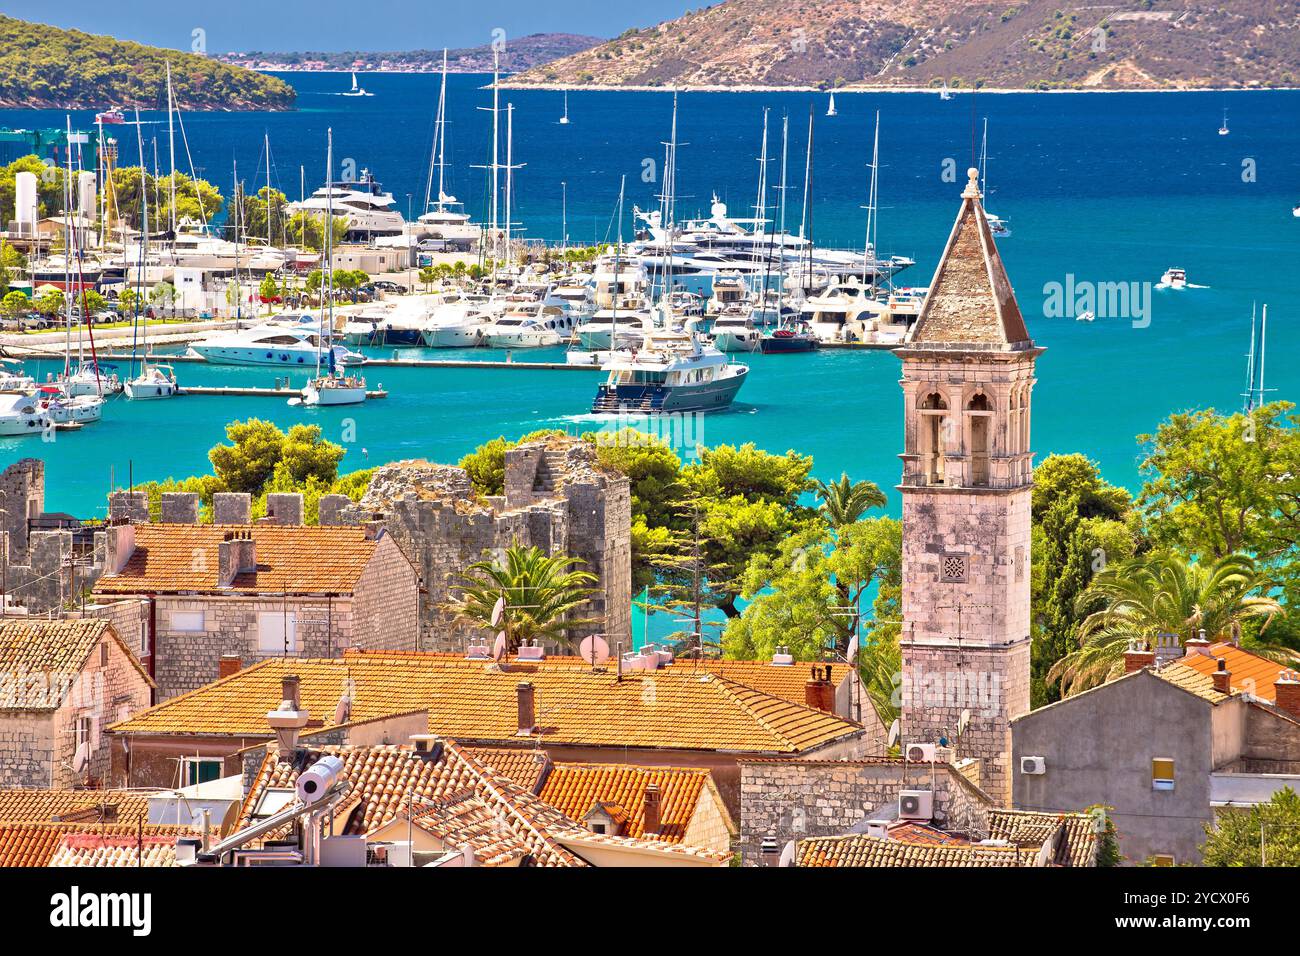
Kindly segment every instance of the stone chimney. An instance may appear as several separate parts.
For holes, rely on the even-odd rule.
[[[1209,656],[1210,641],[1206,638],[1206,633],[1203,629],[1197,632],[1196,638],[1187,641],[1184,645],[1185,652],[1189,655],[1197,653]]]
[[[111,522],[149,523],[149,510],[147,494],[143,491],[119,491],[110,493],[108,517]]]
[[[1161,665],[1180,658],[1185,655],[1183,649],[1179,642],[1177,635],[1170,633],[1159,633],[1156,638],[1155,647],[1156,663]]]
[[[299,688],[299,678],[295,675],[287,675],[282,678],[282,700],[278,708],[267,714],[268,722],[275,732],[278,751],[281,757],[285,758],[296,749],[299,733],[309,723],[309,713],[300,707]]]
[[[522,681],[517,684],[517,694],[518,728],[515,736],[531,736],[536,729],[535,714],[535,691],[533,683]]]
[[[1231,694],[1230,672],[1228,671],[1225,658],[1216,658],[1217,666],[1216,670],[1212,675],[1214,689],[1219,692],[1225,694]]]
[[[297,526],[304,524],[304,506],[303,495],[299,493],[271,493],[266,496],[267,517],[282,525]]]
[[[247,493],[225,492],[218,492],[213,495],[213,523],[217,525],[246,525],[250,523],[251,509],[251,496]]]
[[[227,531],[218,546],[218,587],[231,587],[236,575],[253,571],[257,568],[255,543],[250,530]]]
[[[219,661],[219,668],[218,679],[223,679],[238,673],[242,668],[242,660],[239,655],[233,654],[223,654]]]
[[[161,496],[161,506],[160,515],[162,523],[185,524],[197,524],[199,520],[199,511],[200,497],[197,493],[183,492],[164,492]]]
[[[805,702],[808,707],[820,710],[829,713],[833,713],[835,693],[834,687],[830,679],[831,669],[830,665],[821,666],[813,665],[811,669],[811,677],[805,684]]]
[[[1125,670],[1126,674],[1135,672],[1155,663],[1156,657],[1156,652],[1147,648],[1135,641],[1130,644],[1124,655]]]
[[[135,550],[135,530],[132,524],[120,524],[107,527],[105,542],[105,574],[120,574]]]
[[[646,785],[643,796],[643,830],[645,835],[659,835],[661,826],[661,793],[659,787],[653,783]]]
[[[781,846],[775,836],[768,836],[763,838],[760,851],[763,866],[770,867],[775,867],[779,865],[781,854]]]
[[[318,501],[318,521],[321,526],[343,525],[349,523],[345,520],[344,511],[354,503],[347,495],[331,494],[322,496]]]
[[[1294,717],[1300,720],[1300,673],[1294,670],[1282,670],[1274,684],[1276,706],[1280,709]]]

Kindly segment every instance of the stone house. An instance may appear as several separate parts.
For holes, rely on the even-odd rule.
[[[301,496],[282,496],[298,500],[279,503],[282,523],[247,524],[248,496],[216,496],[243,500],[219,501],[218,517],[243,519],[209,526],[192,523],[118,524],[107,528],[104,569],[92,592],[100,602],[142,601],[144,626],[142,658],[163,699],[194,690],[247,663],[271,657],[332,657],[350,648],[417,650],[419,637],[417,576],[395,539],[376,526],[306,527],[283,515],[301,516]],[[197,517],[197,498],[187,502],[189,516]]]
[[[1230,644],[1189,641],[1186,656],[1157,666],[1155,651],[1128,651],[1126,675],[1013,720],[1013,798],[1017,808],[1041,811],[1080,809],[1094,805],[1108,806],[1119,835],[1119,847],[1130,863],[1195,864],[1216,814],[1268,801],[1283,786],[1300,791],[1300,674]]]
[[[447,605],[455,595],[457,581],[467,566],[484,559],[501,559],[509,546],[534,546],[549,554],[564,554],[580,560],[581,568],[598,576],[597,592],[580,615],[591,622],[569,629],[574,642],[591,633],[603,633],[612,648],[620,641],[631,647],[631,499],[628,478],[600,467],[592,444],[578,439],[559,437],[519,445],[505,453],[504,495],[484,498],[477,494],[465,469],[421,461],[397,462],[378,468],[363,499],[355,504],[341,496],[327,496],[320,503],[321,524],[380,522],[397,540],[420,572],[423,649],[460,653],[483,640],[484,633],[455,620]]]
[[[66,789],[76,786],[105,786],[112,785],[110,741],[104,730],[112,723],[124,720],[149,707],[154,683],[109,622],[91,619],[54,621],[13,617],[0,620],[0,787],[28,787]]]

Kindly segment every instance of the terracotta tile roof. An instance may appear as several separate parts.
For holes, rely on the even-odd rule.
[[[471,788],[459,792],[439,801],[438,805],[416,814],[412,822],[414,826],[439,838],[446,845],[462,849],[467,847],[473,850],[476,864],[487,866],[506,866],[520,861],[529,854],[529,845],[514,829],[502,825],[500,815]]]
[[[557,839],[577,855],[582,856],[585,845],[601,846],[637,850],[656,855],[701,860],[717,866],[728,864],[734,855],[730,850],[717,850],[658,840],[593,833],[585,828],[577,828],[557,835]]]
[[[799,754],[862,733],[859,725],[713,675],[670,670],[617,675],[578,668],[513,664],[506,670],[478,661],[439,659],[415,655],[369,653],[334,659],[269,659],[187,694],[172,699],[109,728],[117,733],[270,736],[265,714],[281,701],[281,677],[298,674],[303,705],[313,715],[333,715],[346,682],[351,689],[351,719],[356,722],[427,707],[430,732],[470,743],[499,743],[636,747],[723,751],[745,754]],[[517,735],[517,685],[522,681],[533,683],[539,732],[531,738]]]
[[[985,847],[973,845],[931,845],[870,837],[862,834],[812,838],[796,843],[796,867],[1014,867],[1032,865],[1034,855],[1013,847]]]
[[[357,526],[334,526],[141,524],[134,526],[135,549],[120,573],[102,575],[95,585],[94,594],[185,593],[243,593],[350,594],[378,546],[377,541],[367,539],[365,528]],[[218,545],[232,531],[248,531],[253,537],[257,571],[237,575],[229,588],[219,588]]]
[[[539,866],[580,865],[576,859],[550,839],[549,829],[574,827],[573,822],[526,790],[482,763],[453,741],[443,741],[443,753],[438,760],[424,760],[408,746],[324,747],[312,750],[307,760],[298,763],[282,762],[274,752],[267,755],[242,806],[236,829],[247,826],[267,789],[293,789],[300,770],[322,755],[335,755],[344,761],[343,773],[352,787],[345,832],[368,834],[410,810],[423,817],[429,802],[443,808],[443,817],[432,818],[431,827],[454,817],[445,801],[464,802],[467,789],[486,805],[492,818],[512,833],[497,850],[504,852],[514,841],[525,847]],[[482,835],[476,828],[464,839],[480,840]],[[470,807],[473,821],[482,817],[481,809]]]
[[[559,763],[550,770],[539,796],[577,822],[582,821],[595,804],[606,804],[611,816],[622,816],[624,827],[619,835],[637,838],[644,837],[644,795],[647,786],[653,783],[659,788],[661,827],[655,839],[679,844],[684,838],[687,828],[702,798],[713,799],[734,835],[735,828],[714,786],[711,773],[707,769],[635,766],[620,764],[587,764]]]
[[[523,789],[533,793],[539,793],[543,780],[551,767],[549,759],[544,751],[529,749],[515,749],[472,747],[463,747],[464,751],[480,763],[491,768],[495,772],[511,780]]]
[[[115,628],[106,620],[85,618],[53,621],[19,618],[0,619],[0,670],[12,676],[0,684],[0,709],[43,710],[57,709],[93,650],[107,634],[112,638],[145,681],[152,683],[134,655],[122,641]],[[32,683],[22,679],[24,675],[34,678],[56,675],[64,679],[55,681],[41,679]]]
[[[1214,688],[1212,678],[1191,667],[1186,666],[1182,659],[1169,663],[1153,672],[1158,678],[1206,700],[1214,705],[1230,699],[1232,695],[1219,692]]]
[[[147,867],[176,867],[176,835],[151,835],[139,840],[133,835],[106,835],[91,833],[64,836],[47,865],[51,867],[85,867],[108,868]]]
[[[919,845],[934,846],[948,846],[969,845],[971,841],[967,836],[943,831],[935,827],[915,822],[908,821],[889,825],[888,832],[888,839]]]
[[[1230,675],[1230,685],[1234,693],[1245,692],[1270,703],[1276,703],[1276,693],[1274,685],[1282,671],[1289,669],[1287,665],[1276,663],[1226,642],[1211,645],[1207,654],[1191,653],[1177,660],[1176,664],[1192,670],[1208,679],[1218,669],[1217,660],[1223,658]],[[1161,669],[1161,677],[1172,668],[1166,667]],[[1211,688],[1213,680],[1207,680]]]
[[[988,816],[989,838],[994,839],[1005,839],[1019,847],[1036,850],[1049,840],[1056,839],[1059,830],[1065,845],[1059,849],[1070,866],[1093,866],[1098,847],[1096,823],[1092,817],[1083,813],[1061,813],[998,809],[992,809]]]
[[[133,822],[139,818],[148,816],[148,795],[140,791],[98,790],[0,789],[0,823],[26,823],[100,820],[105,816],[116,817],[105,822]]]
[[[81,834],[135,838],[139,832],[136,824],[41,823],[0,824],[0,867],[43,867],[48,865],[67,836]],[[160,836],[174,838],[191,830],[172,826],[144,825],[142,832],[145,837]]]

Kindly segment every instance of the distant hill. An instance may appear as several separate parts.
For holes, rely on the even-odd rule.
[[[228,53],[219,55],[223,62],[260,70],[305,71],[333,70],[356,71],[432,72],[441,70],[442,53],[441,49],[383,52],[266,52]],[[501,57],[501,69],[505,72],[515,72],[537,67],[604,43],[604,38],[571,34],[547,33],[507,39]],[[469,73],[492,72],[493,52],[489,44],[475,47],[448,50],[448,72]]]
[[[930,87],[942,85],[1007,89],[1139,89],[1292,86],[1300,73],[1300,5],[1293,0],[1122,0],[1087,4],[1053,0],[729,0],[651,27],[630,30],[612,41],[511,78],[511,85],[672,86]]]
[[[215,61],[207,57],[38,24],[0,15],[0,107],[102,109],[111,106],[153,108],[165,102],[166,64],[171,64],[175,96],[180,108],[191,110],[275,110],[292,108],[296,94],[284,81]]]

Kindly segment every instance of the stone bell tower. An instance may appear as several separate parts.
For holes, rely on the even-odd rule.
[[[979,759],[981,786],[1005,806],[1010,802],[1011,719],[1030,710],[1030,550],[1032,463],[1030,444],[1030,403],[1036,357],[1043,351],[1032,343],[992,237],[979,192],[977,171],[971,168],[959,212],[917,320],[901,349],[905,431],[901,492],[903,503],[902,743],[949,743],[961,756]]]

